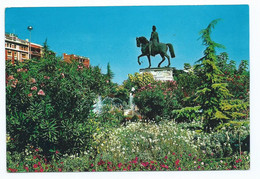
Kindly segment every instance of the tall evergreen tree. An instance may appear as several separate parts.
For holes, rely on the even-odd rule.
[[[107,72],[106,76],[108,77],[108,81],[111,82],[111,81],[114,76],[114,74],[111,69],[110,64],[109,62],[107,65]]]
[[[211,22],[206,29],[204,29],[200,32],[203,43],[206,47],[204,52],[204,56],[199,60],[201,69],[201,76],[203,83],[197,90],[196,95],[195,101],[200,104],[202,111],[204,123],[204,128],[207,132],[213,129],[220,124],[227,121],[229,118],[224,111],[221,104],[222,100],[227,99],[231,95],[226,87],[227,87],[227,84],[222,82],[223,77],[219,75],[223,73],[221,72],[216,64],[217,60],[216,52],[215,48],[224,48],[224,46],[215,42],[211,38],[211,34],[212,30],[220,19],[218,19]]]

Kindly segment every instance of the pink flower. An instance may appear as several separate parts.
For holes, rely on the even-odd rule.
[[[92,172],[95,172],[97,170],[93,169]]]
[[[31,89],[31,90],[36,91],[37,91],[37,87],[35,86],[34,85]]]
[[[33,159],[36,159],[37,157],[38,156],[33,156]]]
[[[95,165],[92,163],[91,166],[92,167]]]
[[[38,93],[36,94],[40,95],[45,96],[45,95],[44,91],[40,89]],[[56,150],[56,152],[57,152],[57,151]]]
[[[173,152],[172,155],[175,155],[177,153]]]
[[[188,156],[191,156],[191,154],[188,154]]]
[[[168,159],[168,156],[163,157],[166,159]]]
[[[126,171],[125,167],[124,169],[123,167],[123,171]]]
[[[31,78],[30,81],[30,83],[36,83],[36,82],[35,78]]]
[[[28,97],[32,97],[32,93],[30,93],[29,92]]]
[[[39,152],[39,149],[35,149],[36,152]]]
[[[58,154],[59,152],[57,149],[55,153]]]
[[[13,75],[9,75],[11,76],[8,76],[7,80],[13,80],[14,79]]]
[[[59,170],[57,171],[62,172],[62,169],[60,168],[57,169]]]
[[[37,168],[38,166],[39,165],[35,164],[34,163],[33,168]]]
[[[236,169],[238,168],[234,165],[233,167]]]
[[[181,167],[179,167],[178,170],[181,171]]]
[[[41,167],[40,172],[43,172],[45,170],[42,168]]]
[[[42,163],[38,162],[38,165],[41,166],[41,164]]]
[[[199,166],[196,168],[200,169],[202,167]]]
[[[21,69],[17,69],[17,72],[22,72],[23,71],[22,67]]]

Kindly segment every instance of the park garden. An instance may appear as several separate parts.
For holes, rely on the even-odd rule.
[[[102,75],[100,67],[94,66],[87,67],[75,61],[71,64],[65,63],[51,51],[48,46],[44,43],[44,56],[39,60],[29,60],[12,64],[6,61],[6,118],[7,172],[76,172],[127,171],[177,171],[212,170],[248,170],[250,166],[250,142],[249,101],[249,76],[248,61],[244,60],[238,65],[230,59],[227,53],[216,54],[216,48],[224,47],[211,39],[211,34],[218,20],[214,20],[204,29],[200,33],[202,42],[205,47],[204,54],[194,65],[185,63],[182,70],[174,69],[174,81],[156,81],[150,73],[132,74],[120,85],[113,83],[113,73],[109,64],[107,66],[107,73]],[[129,99],[133,99],[134,109],[130,104]],[[127,115],[124,110],[133,108]]]

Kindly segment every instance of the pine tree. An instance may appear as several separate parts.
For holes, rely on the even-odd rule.
[[[114,76],[114,74],[111,69],[110,64],[109,62],[107,65],[107,72],[106,76],[107,76],[109,82],[111,82],[111,81]]]
[[[223,77],[218,74],[222,74],[222,73],[216,64],[217,58],[215,48],[224,48],[224,46],[215,42],[211,38],[211,34],[212,30],[220,19],[218,19],[211,22],[206,29],[204,29],[200,32],[203,43],[206,47],[204,52],[204,56],[197,62],[201,62],[200,66],[202,70],[201,72],[201,76],[203,83],[197,90],[196,95],[195,101],[201,106],[202,114],[204,118],[203,120],[204,126],[205,131],[209,131],[217,126],[222,123],[226,122],[230,119],[229,117],[223,108],[222,104],[222,100],[227,99],[231,95],[227,88],[227,84],[222,82]]]

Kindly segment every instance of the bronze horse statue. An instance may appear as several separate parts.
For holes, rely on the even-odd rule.
[[[141,47],[141,50],[142,54],[138,56],[138,61],[139,65],[141,65],[140,61],[140,57],[145,56],[147,56],[149,64],[149,69],[151,66],[151,62],[150,57],[151,55],[154,56],[158,54],[162,57],[162,61],[158,64],[158,68],[165,60],[165,57],[167,57],[168,61],[168,68],[170,65],[170,58],[168,54],[167,53],[168,47],[171,55],[171,58],[174,58],[175,56],[174,50],[172,44],[168,43],[167,44],[161,43],[159,43],[157,47],[152,46],[151,53],[150,55],[149,50],[149,41],[144,37],[136,37],[137,47]]]

